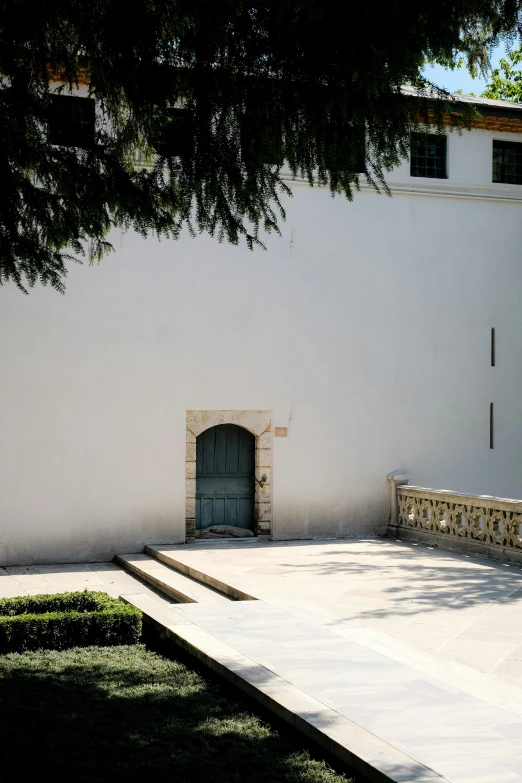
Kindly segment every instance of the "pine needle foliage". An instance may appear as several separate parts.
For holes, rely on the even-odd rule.
[[[420,77],[425,60],[451,63],[464,52],[472,69],[482,67],[500,34],[518,35],[521,3],[517,0],[442,0],[434,1],[382,0],[358,4],[328,0],[265,1],[217,0],[0,0],[0,284],[12,281],[23,291],[41,282],[63,293],[68,265],[86,255],[95,262],[112,249],[106,237],[112,227],[132,228],[140,234],[177,238],[184,226],[194,235],[205,230],[220,241],[261,245],[264,232],[278,231],[289,190],[282,173],[284,167],[312,184],[318,183],[350,200],[363,177],[375,187],[386,192],[385,173],[407,155],[412,124],[426,119],[428,104],[440,128],[445,112],[464,119],[447,97]],[[48,129],[56,94],[73,95],[83,82],[97,109],[93,143],[77,146],[57,142]],[[401,96],[400,89],[406,82],[419,88],[418,95]]]

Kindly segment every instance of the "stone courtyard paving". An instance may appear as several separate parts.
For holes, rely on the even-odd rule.
[[[229,647],[428,768],[452,783],[522,783],[522,570],[516,566],[383,539],[298,542],[209,542],[177,547],[157,547],[175,559],[255,596],[259,601],[232,602],[228,605],[170,604],[169,613]],[[42,591],[48,581],[54,590],[86,587],[118,593],[147,592],[141,583],[110,564],[2,569],[0,595]],[[411,776],[393,778],[399,780],[421,780]]]
[[[522,687],[522,567],[419,545],[377,539],[256,543],[214,542],[174,548],[176,559],[197,567],[271,604],[289,606],[321,625],[336,632],[360,630],[361,638],[380,640],[406,656],[410,646],[434,655],[436,660],[459,663],[478,671],[510,680]]]
[[[197,626],[454,783],[522,783],[522,568],[489,560],[383,539],[301,542],[199,544],[181,547],[156,547],[181,562],[253,595],[259,602],[237,602],[230,611],[191,604],[173,608]]]

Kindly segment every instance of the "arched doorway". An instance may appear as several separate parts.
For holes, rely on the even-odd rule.
[[[254,523],[255,479],[255,436],[244,428],[234,424],[219,424],[203,431],[196,439],[196,529],[206,528],[212,525],[224,524],[253,529]]]

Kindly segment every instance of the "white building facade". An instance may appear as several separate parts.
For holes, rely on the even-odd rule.
[[[203,432],[220,425],[238,426],[253,434],[252,525],[255,533],[283,539],[384,535],[390,511],[386,475],[394,470],[407,471],[417,485],[469,493],[522,497],[522,185],[518,183],[518,149],[522,149],[522,109],[496,102],[482,102],[483,126],[446,135],[442,176],[413,176],[410,160],[388,175],[392,199],[363,187],[352,202],[294,181],[281,237],[266,236],[267,251],[221,245],[206,236],[161,242],[115,231],[110,238],[117,250],[98,266],[71,266],[65,297],[41,287],[24,296],[12,285],[0,289],[0,362],[2,381],[0,456],[0,565],[107,560],[119,552],[139,551],[146,543],[184,543],[201,523],[197,453]],[[492,181],[493,155],[505,157],[504,181]]]

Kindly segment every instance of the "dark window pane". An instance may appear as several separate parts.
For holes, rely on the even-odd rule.
[[[161,129],[155,139],[151,142],[158,155],[165,157],[177,157],[188,158],[193,155],[194,147],[194,132],[193,115],[192,111],[185,109],[172,109],[169,113],[168,119],[166,123]]]
[[[52,144],[64,146],[90,148],[94,143],[95,121],[95,103],[93,99],[59,95],[52,95],[49,109],[48,122],[48,141]]]
[[[348,128],[332,122],[321,129],[318,134],[318,154],[324,161],[327,168],[334,171],[353,171],[365,174],[366,168],[365,128],[360,126]],[[246,113],[242,120],[241,133],[241,144],[242,156],[244,160],[262,164],[282,166],[285,158],[284,149],[284,141],[280,123],[272,121],[269,117]]]
[[[432,134],[428,135],[420,134],[412,134],[411,139],[410,175],[415,177],[446,178],[446,145],[447,143],[446,136]]]
[[[261,164],[282,166],[284,161],[283,142],[280,123],[270,121],[269,117],[263,116],[245,115],[242,120],[241,127],[241,152],[244,160]]]
[[[493,140],[493,154],[492,181],[502,183],[515,184],[519,185],[522,184],[522,143],[512,142]]]
[[[358,173],[366,173],[366,139],[364,127],[354,127],[353,125],[351,130],[339,129],[332,127],[326,137],[327,141],[327,145],[325,159],[328,166],[331,170],[341,171],[352,170]]]

